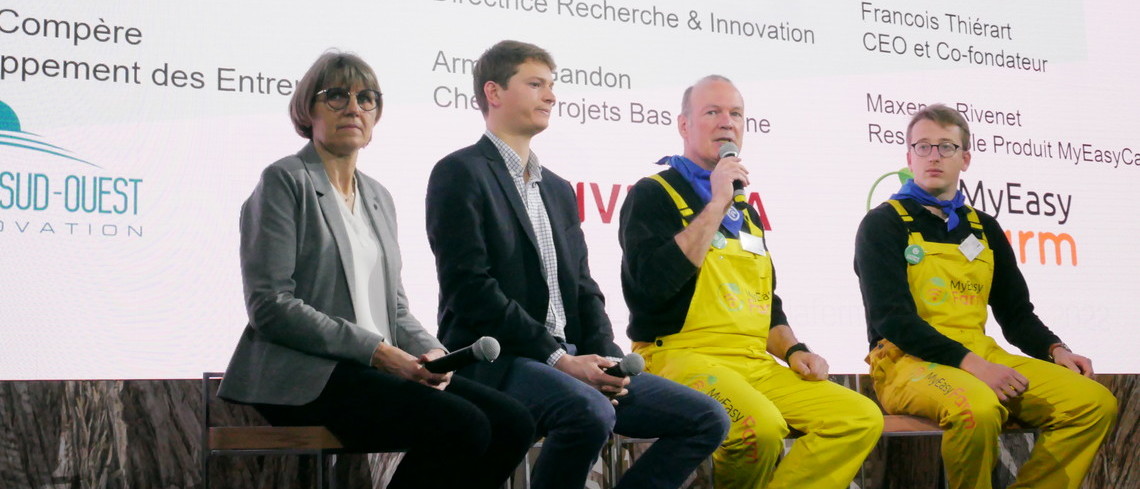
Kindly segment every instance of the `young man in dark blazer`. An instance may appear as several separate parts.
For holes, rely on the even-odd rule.
[[[520,400],[531,412],[545,441],[531,479],[534,488],[582,488],[594,461],[612,431],[628,436],[660,438],[622,478],[618,487],[678,487],[693,470],[719,446],[729,426],[722,405],[692,389],[647,373],[626,379],[603,373],[623,353],[615,344],[602,293],[590,274],[575,196],[568,182],[542,166],[529,147],[531,138],[546,129],[554,103],[554,64],[549,54],[535,45],[504,40],[483,53],[474,70],[475,95],[486,122],[486,132],[476,144],[447,155],[435,166],[429,179],[426,208],[428,237],[436,259],[440,285],[439,336],[450,349],[462,347],[485,335],[497,338],[504,353],[495,363],[477,365],[460,372]]]

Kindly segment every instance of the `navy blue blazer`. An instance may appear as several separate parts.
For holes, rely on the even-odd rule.
[[[544,362],[560,345],[544,326],[549,298],[536,237],[524,205],[500,153],[492,141],[484,136],[474,145],[459,150],[443,158],[435,166],[429,178],[426,201],[427,235],[436,260],[439,282],[438,337],[451,350],[470,344],[483,335],[495,337],[501,344],[505,356],[527,357]],[[557,253],[558,282],[566,308],[566,340],[576,345],[580,354],[623,355],[613,340],[612,327],[604,308],[604,298],[596,282],[591,278],[575,194],[569,182],[544,167],[539,187],[548,214]],[[509,368],[509,360],[479,365],[460,373],[497,388]]]

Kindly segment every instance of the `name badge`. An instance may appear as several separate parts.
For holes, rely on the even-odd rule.
[[[963,255],[971,262],[985,249],[985,245],[981,241],[977,239],[975,235],[971,233],[959,246],[958,248]]]
[[[749,252],[762,256],[766,255],[766,248],[763,239],[755,236],[741,230],[740,235],[740,240],[742,249]]]

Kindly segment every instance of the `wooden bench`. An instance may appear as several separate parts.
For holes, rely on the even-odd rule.
[[[319,450],[340,450],[344,448],[340,441],[323,426],[278,427],[272,426],[226,426],[224,427],[209,427],[207,445],[212,450],[280,450],[284,449]]]
[[[888,455],[888,441],[892,439],[901,439],[923,437],[941,437],[945,431],[940,427],[936,421],[921,417],[905,415],[884,415],[884,430],[877,449],[881,455],[880,462],[886,462],[891,460]],[[1037,429],[1022,424],[1014,419],[1010,419],[1003,427],[1002,434],[1037,434]],[[939,453],[935,451],[934,456],[939,457],[930,468],[937,470],[937,476],[930,479],[937,482],[937,487],[947,487],[946,476]],[[866,460],[860,471],[861,488],[866,486],[868,467]]]
[[[907,415],[884,415],[884,422],[883,437],[918,436],[941,436],[944,431],[935,421],[925,418]],[[1036,429],[1024,426],[1016,420],[1011,419],[1003,428],[1002,433],[1034,433]]]
[[[944,431],[935,421],[925,418],[907,415],[884,415],[884,425],[881,441],[897,437],[941,436]],[[633,445],[653,443],[657,438],[635,438],[614,434],[604,453],[609,463],[607,479],[615,485],[627,468],[622,451]],[[1003,433],[1034,433],[1035,429],[1025,427],[1012,419],[1003,429]],[[792,429],[786,439],[791,440],[801,437],[803,433]],[[708,487],[714,487],[714,474],[710,466],[707,481]],[[865,474],[860,469],[860,478],[865,479]],[[866,487],[866,481],[862,480],[860,487]],[[711,459],[705,462],[711,464]]]
[[[316,462],[316,478],[320,488],[329,487],[329,481],[326,477],[326,470],[335,468],[335,455],[351,453],[399,453],[399,451],[379,452],[346,449],[337,437],[323,426],[299,426],[289,427],[267,426],[211,426],[210,405],[214,390],[211,385],[222,378],[224,374],[217,372],[205,372],[202,379],[201,392],[203,406],[201,423],[202,431],[201,470],[204,489],[210,489],[209,461],[214,457],[232,455],[313,455]],[[333,476],[332,487],[336,485],[334,472]]]

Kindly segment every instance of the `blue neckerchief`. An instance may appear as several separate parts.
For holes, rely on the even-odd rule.
[[[687,158],[677,155],[662,158],[656,163],[660,165],[667,164],[678,171],[681,175],[692,187],[704,204],[708,203],[711,198],[711,185],[710,178],[711,172],[702,168]],[[722,218],[722,224],[733,238],[738,236],[743,224],[743,214],[734,207],[730,207],[728,213]]]
[[[958,226],[960,220],[956,211],[964,205],[964,195],[959,191],[956,192],[954,197],[950,200],[941,200],[933,196],[916,184],[913,179],[908,179],[906,183],[902,186],[898,193],[891,196],[891,199],[897,200],[906,199],[912,199],[923,205],[937,206],[948,216],[947,225],[947,230],[952,230]]]

